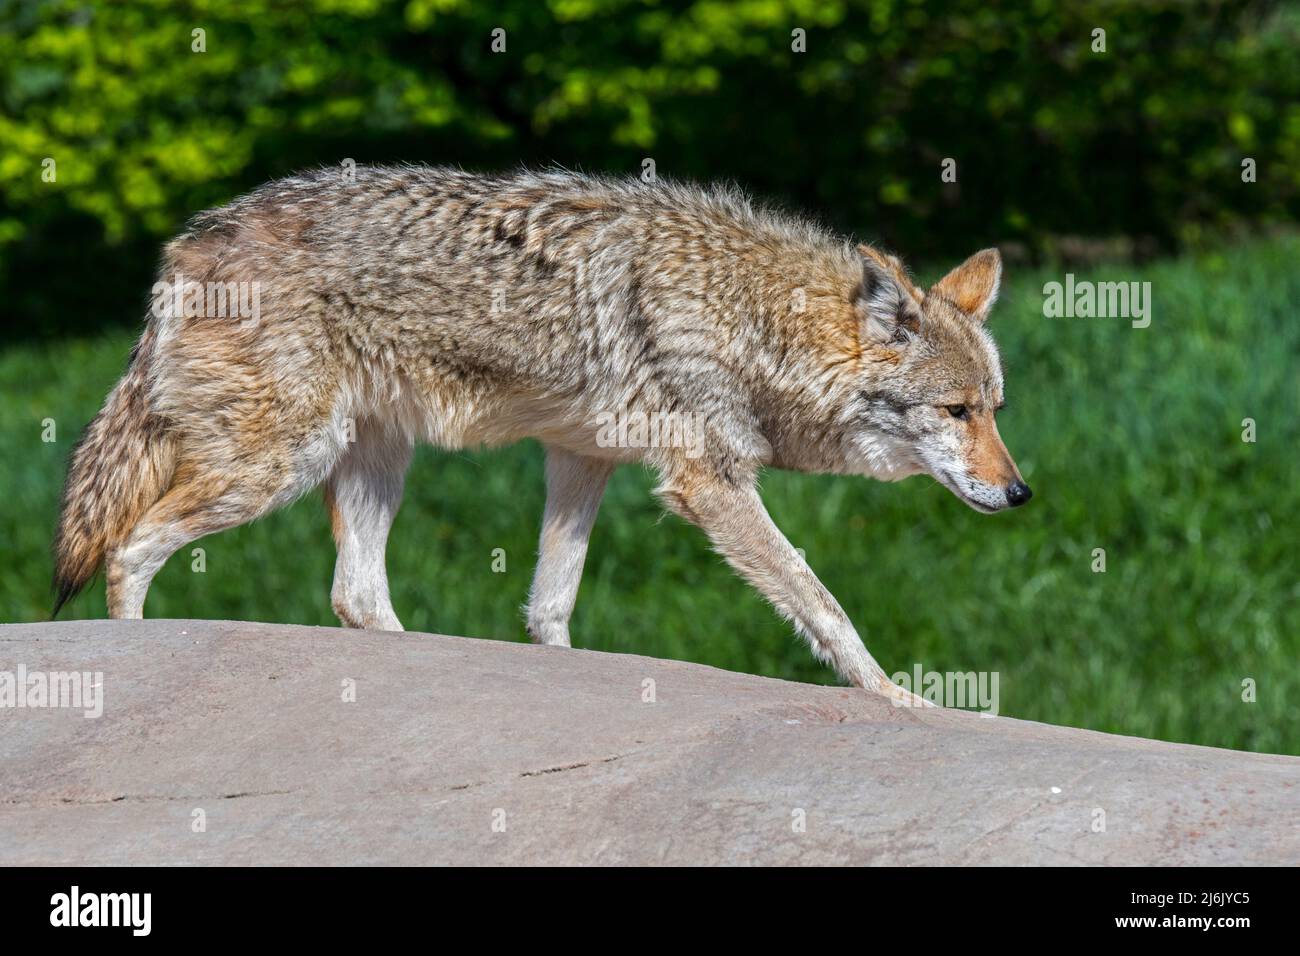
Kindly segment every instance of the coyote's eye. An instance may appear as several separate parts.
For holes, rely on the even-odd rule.
[[[946,406],[946,410],[951,416],[960,420],[964,420],[968,417],[969,413],[966,405],[958,404]]]

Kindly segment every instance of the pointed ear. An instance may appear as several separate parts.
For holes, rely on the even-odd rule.
[[[921,312],[919,303],[889,265],[883,265],[873,256],[864,255],[862,281],[857,291],[855,303],[859,317],[860,338],[864,344],[883,345],[891,343],[905,344],[920,330]]]
[[[866,244],[859,244],[856,249],[863,257],[891,274],[903,289],[915,299],[918,304],[923,302],[925,293],[912,280],[901,260],[897,256],[891,255]]]
[[[976,253],[951,271],[932,288],[931,292],[948,299],[960,310],[979,323],[986,320],[998,294],[1002,267],[1000,254],[996,248],[989,248]]]

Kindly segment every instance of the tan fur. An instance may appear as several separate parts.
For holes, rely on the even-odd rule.
[[[972,477],[992,485],[1005,486],[1022,478],[999,435],[992,411],[986,408],[973,416],[965,444]]]
[[[148,398],[150,366],[157,338],[152,330],[146,330],[132,355],[130,366],[74,449],[54,545],[57,566],[55,614],[68,599],[87,584],[100,567],[109,548],[121,541],[172,480],[177,444],[162,420],[150,412]]]
[[[1001,259],[996,250],[986,249],[974,255],[959,267],[950,272],[935,285],[934,292],[950,300],[957,309],[980,321],[986,317],[995,299],[1001,273]]]
[[[159,280],[256,284],[261,293],[258,321],[161,313],[151,319],[134,361],[73,459],[58,540],[60,597],[74,594],[107,555],[110,613],[140,617],[149,581],[168,556],[194,538],[251,520],[323,483],[339,556],[331,598],[342,621],[353,626],[401,629],[388,599],[383,553],[413,443],[452,448],[536,438],[548,448],[548,499],[528,628],[536,640],[564,645],[590,529],[609,473],[619,463],[641,461],[658,471],[664,504],[704,530],[722,554],[850,681],[894,694],[842,610],[768,518],[754,487],[761,468],[771,466],[896,479],[928,471],[980,510],[997,510],[995,481],[1014,471],[989,416],[1001,398],[1002,380],[992,340],[980,325],[997,291],[996,253],[979,253],[926,294],[893,256],[838,238],[803,220],[763,210],[733,190],[600,179],[561,172],[482,176],[442,168],[357,168],[355,181],[329,170],[271,183],[221,209],[201,214],[166,250]],[[642,445],[604,440],[601,419],[615,413],[694,416],[699,442]],[[967,401],[978,414],[970,423],[950,421],[944,406]]]

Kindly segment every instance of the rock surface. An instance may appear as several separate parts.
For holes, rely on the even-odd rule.
[[[665,660],[462,638],[242,623],[155,620],[142,622],[89,621],[0,627],[0,672],[102,671],[105,710],[94,720],[73,709],[0,709],[0,864],[1295,864],[1300,858],[1300,760],[1148,741],[953,711],[901,709],[861,691],[789,683]],[[355,701],[345,701],[346,681],[355,681]],[[654,703],[643,701],[647,680],[653,680]]]

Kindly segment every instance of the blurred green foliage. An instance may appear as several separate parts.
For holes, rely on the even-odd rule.
[[[555,162],[584,169],[639,172],[643,158],[654,157],[660,176],[735,179],[755,191],[816,212],[839,228],[890,243],[915,260],[1018,240],[1033,251],[1054,235],[1136,235],[1158,248],[1232,225],[1294,219],[1300,207],[1300,8],[1273,2],[1050,0],[918,2],[914,0],[408,0],[142,0],[90,3],[73,0],[0,0],[0,294],[33,333],[136,315],[157,242],[193,213],[295,168],[323,163],[408,160],[485,167]],[[1258,183],[1242,183],[1240,163],[1248,155],[1258,163]],[[944,158],[957,160],[957,183],[939,181]],[[794,30],[806,31],[806,53],[792,51]],[[505,51],[492,53],[492,31],[505,30]],[[1095,29],[1105,29],[1106,52],[1093,52]],[[46,159],[55,160],[57,180],[42,178]]]

